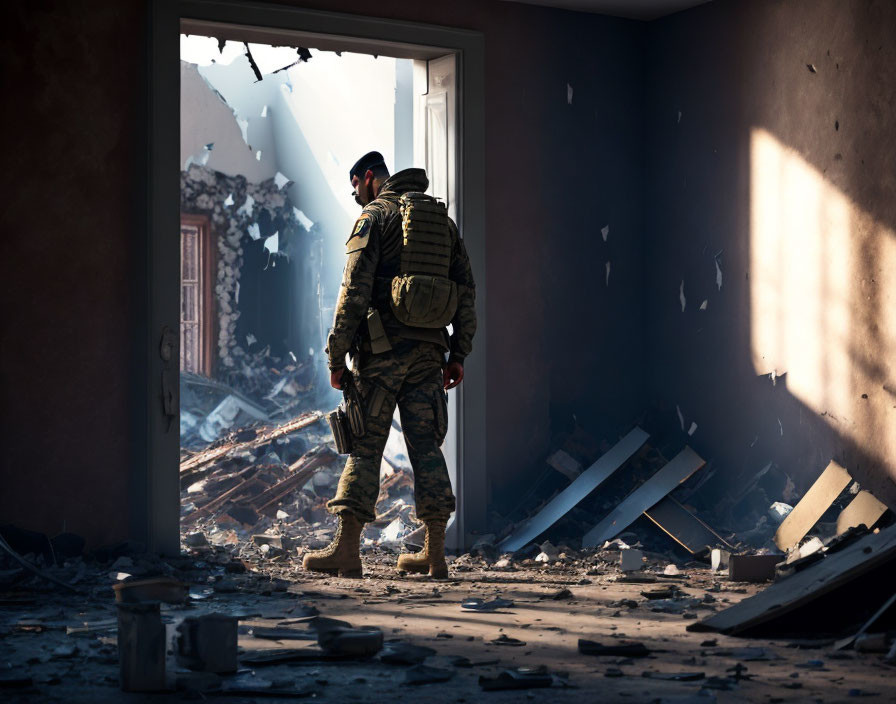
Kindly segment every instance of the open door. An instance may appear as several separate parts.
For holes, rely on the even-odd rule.
[[[449,216],[460,225],[459,216],[457,164],[457,58],[455,53],[426,61],[416,61],[414,65],[414,164],[424,166],[430,181],[428,193],[446,203]],[[449,431],[442,449],[445,456],[453,489],[457,500],[456,512],[448,527],[446,541],[448,548],[461,549],[464,543],[462,474],[459,470],[461,427],[460,409],[463,384],[449,392],[448,410],[449,416]]]

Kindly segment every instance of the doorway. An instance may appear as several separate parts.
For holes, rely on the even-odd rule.
[[[379,73],[394,72],[395,103],[391,128],[393,169],[424,164],[432,180],[431,191],[445,200],[464,237],[478,278],[478,310],[484,301],[481,164],[468,185],[464,164],[481,162],[482,147],[468,155],[481,139],[481,76],[464,70],[482,63],[480,34],[331,14],[231,3],[162,3],[155,11],[152,72],[153,108],[150,118],[158,159],[151,159],[150,220],[149,244],[155,264],[169,242],[161,226],[172,207],[160,195],[172,190],[171,174],[158,161],[172,147],[170,120],[162,120],[158,110],[174,97],[156,69],[160,55],[172,56],[171,28],[192,36],[213,38],[221,58],[236,47],[259,47],[249,64],[256,77],[227,99],[224,61],[216,60],[199,83],[181,67],[181,84],[211,88],[225,105],[241,103],[232,113],[230,136],[196,140],[184,150],[185,141],[197,135],[180,128],[179,196],[181,220],[206,218],[204,239],[224,246],[205,248],[200,270],[215,281],[184,278],[183,266],[193,266],[180,256],[180,286],[163,264],[153,268],[149,283],[151,321],[167,309],[166,281],[180,291],[180,323],[166,330],[180,329],[180,344],[164,346],[168,359],[150,354],[150,366],[160,366],[163,380],[161,418],[156,405],[150,402],[145,474],[147,497],[134,503],[146,521],[141,527],[151,548],[166,554],[179,551],[176,491],[187,489],[175,458],[193,457],[198,446],[183,456],[180,439],[169,430],[176,414],[182,430],[195,430],[206,447],[233,439],[249,429],[295,423],[303,415],[335,406],[320,368],[323,335],[332,322],[333,283],[326,281],[327,240],[321,230],[324,217],[311,217],[305,211],[330,203],[319,212],[342,211],[324,173],[346,159],[321,146],[314,123],[290,106],[290,97],[313,72],[297,70],[336,59],[345,66],[352,61],[379,62]],[[450,543],[460,549],[485,525],[484,424],[485,388],[474,384],[484,356],[484,316],[481,311],[477,348],[467,363],[463,391],[450,394],[452,432],[444,449],[459,503]],[[172,349],[184,357],[183,344],[188,334],[202,340],[203,360],[185,368],[190,383],[172,378],[183,366],[172,359]],[[265,389],[234,388],[234,380],[264,376],[246,362],[261,353],[263,371],[278,377],[260,400],[253,392]],[[184,398],[199,389],[214,403],[204,418],[184,407]],[[282,141],[287,126],[298,125],[301,138],[278,160],[277,134]],[[255,169],[254,182],[244,174],[228,174],[236,157]],[[285,301],[292,302],[285,315],[263,317],[260,312]],[[309,174],[295,164],[302,149],[319,174]],[[292,52],[294,66],[277,66],[277,53]],[[195,184],[214,180],[215,198]],[[237,235],[229,218],[220,216],[222,212],[239,213]],[[267,137],[251,127],[265,120],[271,125]],[[194,304],[193,291],[205,291],[205,307]],[[202,229],[189,223],[180,229],[188,238]],[[265,460],[287,459],[272,451]],[[294,400],[306,392],[305,407]],[[411,37],[426,44],[400,42]],[[277,168],[293,159],[290,170]],[[244,144],[232,139],[235,130]]]

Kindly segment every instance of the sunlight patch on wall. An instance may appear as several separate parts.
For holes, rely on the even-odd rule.
[[[896,232],[875,221],[798,154],[765,130],[756,128],[751,135],[750,271],[751,353],[756,374],[787,374],[787,388],[810,408],[829,417],[838,430],[863,443],[891,462],[896,454],[896,403],[885,387],[894,384],[896,348]]]

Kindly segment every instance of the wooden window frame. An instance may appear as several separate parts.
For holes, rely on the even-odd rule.
[[[217,336],[218,321],[217,308],[215,304],[215,279],[217,271],[216,249],[214,245],[214,237],[209,216],[199,213],[180,212],[180,224],[198,227],[200,234],[200,242],[201,258],[200,281],[202,292],[201,315],[202,324],[200,331],[202,336],[200,346],[201,350],[200,373],[209,378],[213,377],[215,365],[215,340]]]

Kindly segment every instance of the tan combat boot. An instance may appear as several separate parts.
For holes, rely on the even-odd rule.
[[[424,545],[422,551],[415,553],[404,553],[398,556],[397,568],[408,572],[427,573],[432,577],[443,578],[448,577],[448,572],[444,554],[446,522],[442,521],[426,522],[426,532]]]
[[[337,514],[339,521],[337,531],[330,545],[320,550],[306,552],[303,558],[303,568],[312,571],[323,572],[341,577],[362,577],[362,566],[360,556],[360,537],[363,525],[351,511],[342,511]]]

